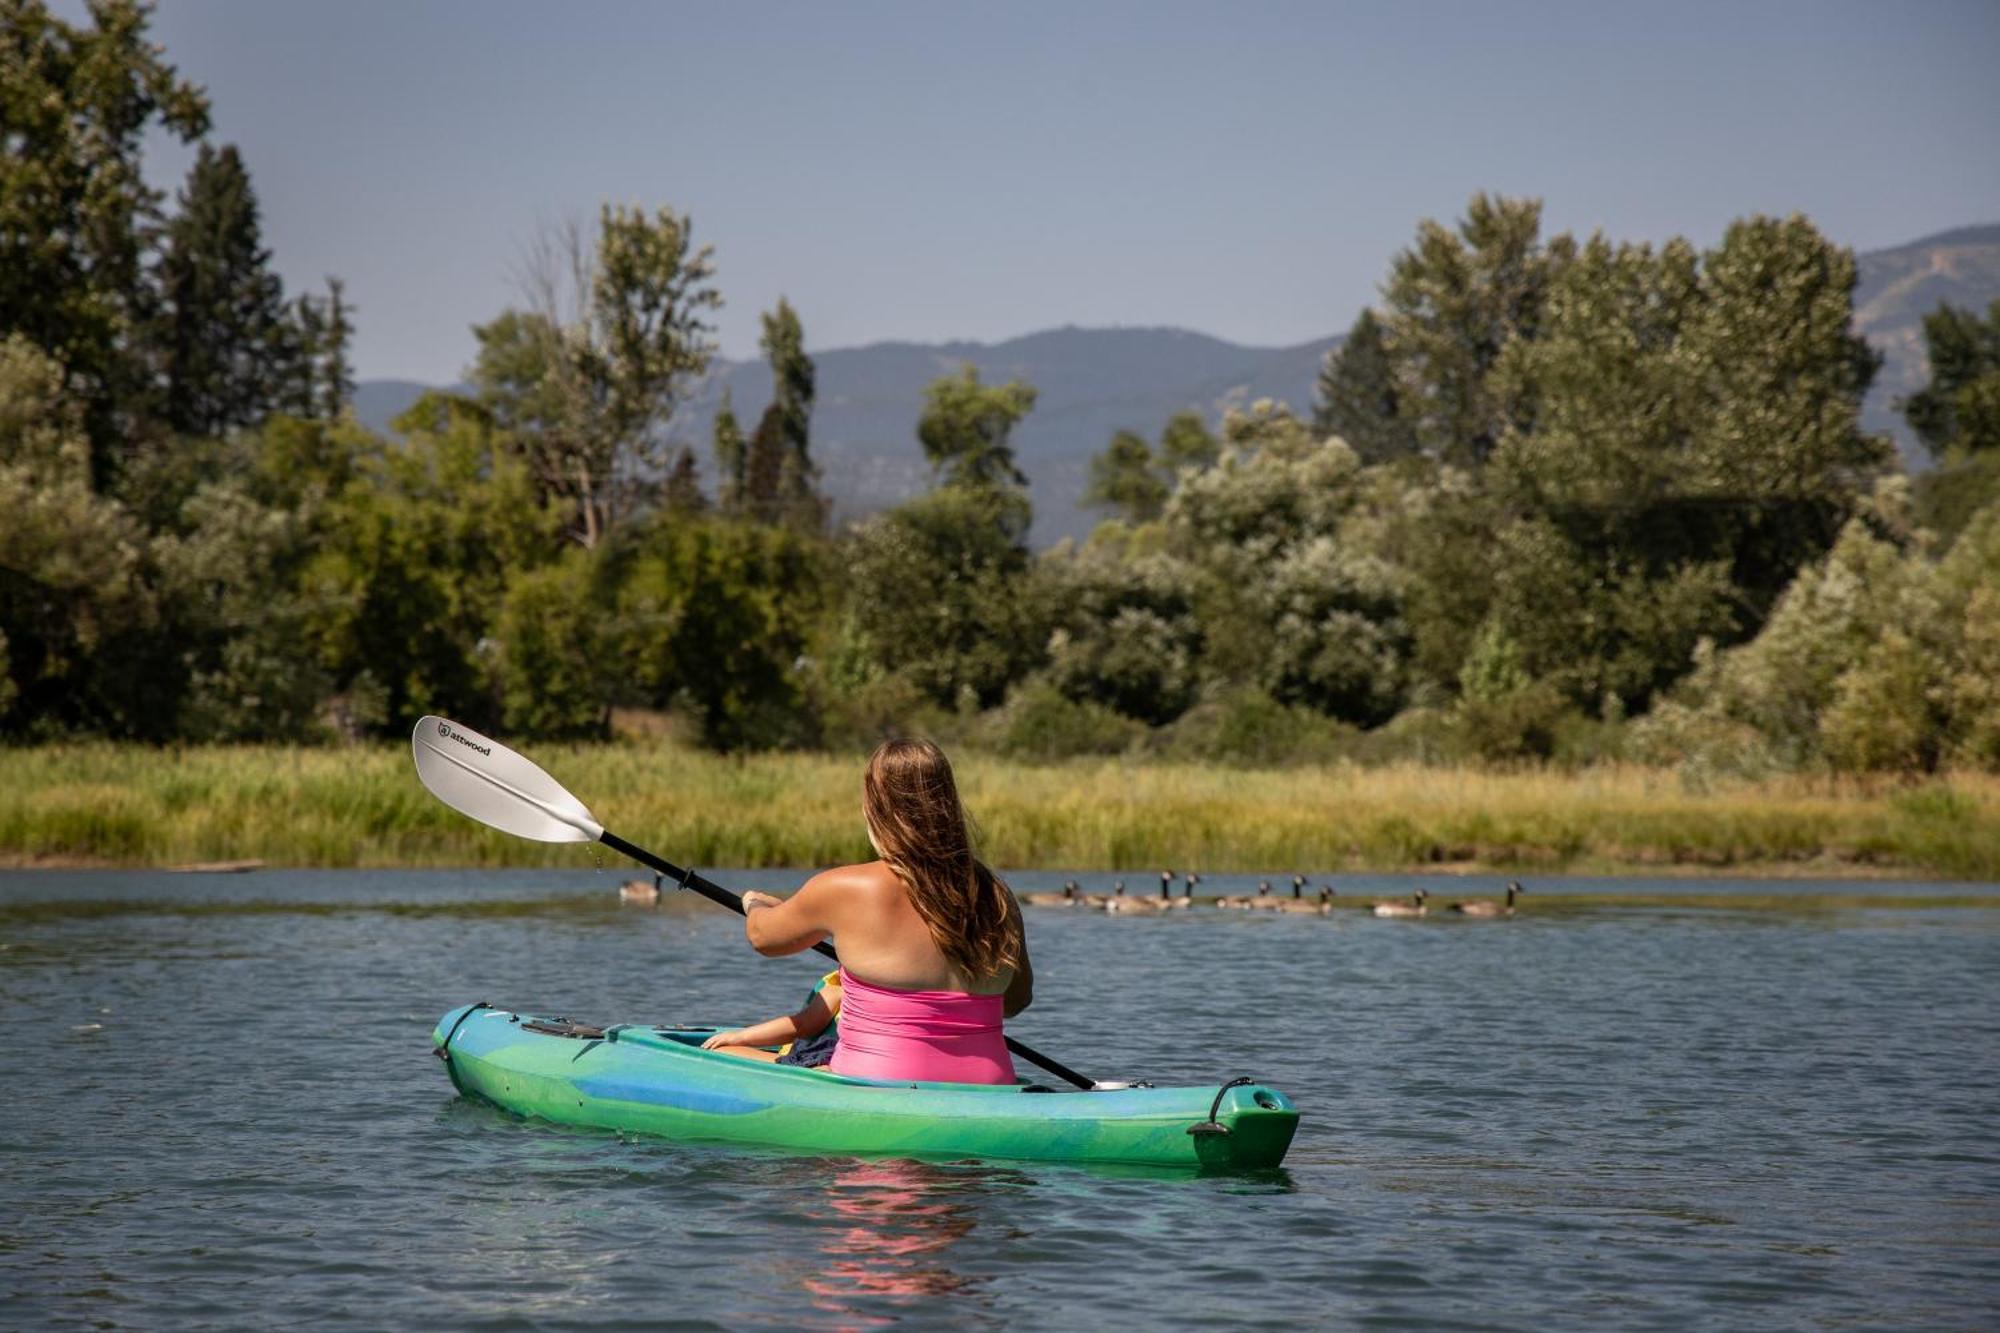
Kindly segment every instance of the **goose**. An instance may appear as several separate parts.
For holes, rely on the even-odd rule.
[[[1333,909],[1331,900],[1335,891],[1326,887],[1321,887],[1317,900],[1300,898],[1279,901],[1275,906],[1275,910],[1289,914],[1311,914],[1324,916],[1330,915]]]
[[[1508,882],[1505,905],[1491,900],[1480,900],[1450,903],[1448,908],[1450,912],[1462,915],[1483,918],[1511,917],[1515,912],[1515,900],[1518,895],[1527,892],[1518,882]]]
[[[662,883],[661,875],[656,874],[653,883],[649,885],[643,881],[633,880],[623,883],[618,890],[621,903],[640,905],[656,905],[661,895]]]
[[[1307,883],[1306,877],[1295,873],[1292,877],[1293,899],[1298,900],[1302,899],[1302,892]]]
[[[1186,886],[1182,895],[1178,899],[1171,895],[1172,879],[1171,870],[1162,873],[1159,907],[1163,910],[1183,910],[1191,907],[1194,884],[1199,877],[1191,873],[1187,878]]]
[[[1217,899],[1215,904],[1220,908],[1240,910],[1251,909],[1259,899],[1267,897],[1270,891],[1269,880],[1259,882],[1257,897],[1243,896],[1224,896]]]
[[[1280,909],[1281,905],[1288,900],[1273,896],[1269,881],[1261,881],[1258,896],[1249,902],[1250,909],[1268,911]],[[1294,897],[1298,897],[1298,888],[1295,882]]]
[[[1377,917],[1420,917],[1426,915],[1427,891],[1421,888],[1415,891],[1411,903],[1389,901],[1375,902],[1372,907],[1372,914]]]
[[[1061,892],[1042,892],[1023,895],[1023,901],[1029,905],[1071,908],[1081,905],[1076,891],[1077,885],[1072,881],[1067,883]]]
[[[1111,899],[1103,895],[1087,894],[1082,892],[1076,880],[1066,881],[1064,892],[1073,896],[1076,906],[1089,910],[1104,910]],[[1117,886],[1118,892],[1123,893],[1123,885],[1121,880]]]
[[[1157,901],[1149,898],[1125,896],[1125,883],[1121,880],[1116,882],[1113,896],[1103,901],[1103,909],[1110,913],[1119,914],[1147,913],[1160,910]]]

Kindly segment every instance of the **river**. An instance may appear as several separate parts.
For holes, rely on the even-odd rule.
[[[1283,1170],[1233,1178],[1017,1164],[818,1159],[531,1125],[457,1097],[428,1047],[439,1014],[470,999],[596,1021],[745,1022],[793,1008],[816,971],[811,960],[755,958],[733,917],[690,897],[649,909],[619,906],[611,871],[567,872],[0,873],[0,997],[10,1020],[0,1130],[0,1322],[15,1326],[409,1326],[1192,1327],[1321,1324],[1419,1328],[1992,1327],[2000,1306],[2000,887],[1945,886],[1966,903],[1935,907],[1936,885],[1534,879],[1513,921],[1395,920],[1193,911],[1145,918],[1031,908],[1038,1002],[1010,1031],[1094,1077],[1211,1084],[1249,1073],[1288,1092],[1303,1120]],[[1341,895],[1494,894],[1498,881],[1341,877]],[[710,873],[731,887],[790,887],[786,875]],[[1257,877],[1211,876],[1203,893],[1244,893]],[[1009,876],[1023,892],[1060,886],[1055,872]]]

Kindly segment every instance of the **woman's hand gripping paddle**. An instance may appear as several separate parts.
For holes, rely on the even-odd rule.
[[[740,896],[607,831],[576,798],[538,766],[494,740],[439,717],[425,715],[413,729],[412,748],[419,779],[433,795],[462,814],[501,831],[541,842],[598,842],[653,869],[672,881],[742,915],[745,910]],[[1093,1081],[1008,1036],[1009,1051],[1080,1088],[1093,1088]],[[835,950],[825,941],[814,946],[816,952],[838,959]]]

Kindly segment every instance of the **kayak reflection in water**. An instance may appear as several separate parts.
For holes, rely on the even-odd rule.
[[[832,938],[840,949],[840,1020],[829,1066],[836,1073],[861,1078],[1010,1084],[1015,1078],[1001,1023],[1029,1007],[1033,980],[1019,905],[1009,887],[976,857],[949,761],[935,743],[893,739],[876,748],[863,778],[863,815],[878,861],[824,870],[788,899],[753,891],[743,895],[748,942],[764,956],[790,955]]]
[[[945,1169],[912,1160],[859,1162],[839,1170],[828,1183],[824,1221],[828,1229],[820,1248],[823,1262],[800,1280],[818,1308],[855,1317],[863,1313],[850,1302],[865,1297],[936,1297],[974,1289],[989,1282],[991,1277],[958,1273],[946,1253],[977,1228],[975,1208],[986,1173],[977,1171],[961,1176]]]

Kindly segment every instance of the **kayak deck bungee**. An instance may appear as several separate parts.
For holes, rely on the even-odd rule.
[[[865,1080],[704,1051],[699,1044],[716,1029],[620,1025],[600,1028],[491,1008],[482,1003],[454,1009],[439,1020],[432,1044],[459,1091],[524,1117],[691,1141],[729,1142],[817,1152],[965,1157],[1243,1169],[1276,1167],[1282,1160],[1296,1130],[1298,1112],[1282,1093],[1243,1078],[1218,1087],[1130,1088],[1059,1092],[1029,1084],[981,1085]]]

